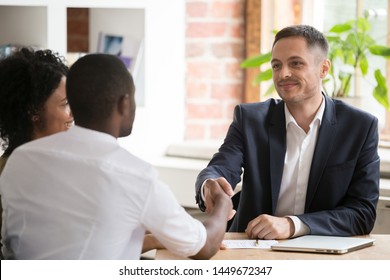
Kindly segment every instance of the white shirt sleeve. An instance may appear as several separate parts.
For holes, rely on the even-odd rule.
[[[201,250],[206,242],[207,236],[206,229],[202,223],[188,214],[182,206],[181,207],[168,186],[159,181],[156,177],[152,183],[153,185],[146,201],[146,205],[144,207],[144,212],[142,216],[142,221],[144,225],[167,249],[175,254],[186,257],[195,255]]]
[[[310,231],[309,229],[298,217],[294,216],[288,216],[288,218],[289,218],[293,221],[295,229],[294,233],[292,237],[296,237],[308,234]]]

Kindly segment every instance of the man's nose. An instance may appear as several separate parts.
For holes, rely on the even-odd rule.
[[[289,68],[290,67],[284,66],[281,69],[281,70],[279,74],[280,78],[284,79],[285,78],[291,77],[291,72]]]

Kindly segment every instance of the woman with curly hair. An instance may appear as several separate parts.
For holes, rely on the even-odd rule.
[[[0,136],[4,152],[0,158],[0,175],[4,167],[8,158],[16,147],[32,140],[58,132],[66,130],[72,126],[73,122],[73,118],[67,101],[65,85],[68,68],[62,61],[60,57],[49,50],[41,50],[35,51],[29,48],[22,48],[17,50],[5,58],[0,60]],[[0,200],[0,210],[2,214],[2,205]],[[2,215],[0,216],[0,225],[2,222]]]
[[[66,95],[65,85],[68,68],[58,55],[49,50],[41,50],[35,51],[28,48],[22,48],[17,50],[10,55],[0,61],[0,135],[4,152],[0,159],[0,175],[7,159],[15,148],[29,141],[55,133],[66,130],[73,125],[73,117],[70,111]]]

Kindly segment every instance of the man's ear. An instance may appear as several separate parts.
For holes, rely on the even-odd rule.
[[[122,115],[125,115],[129,113],[130,109],[130,97],[127,93],[126,95],[121,96],[118,101],[118,113]]]
[[[330,70],[331,64],[330,60],[328,59],[324,59],[326,60],[323,60],[321,64],[322,64],[321,66],[320,75],[321,79],[324,79],[326,77]]]

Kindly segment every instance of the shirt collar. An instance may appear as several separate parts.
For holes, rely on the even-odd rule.
[[[84,137],[85,139],[89,139],[92,141],[100,141],[104,142],[117,143],[117,139],[111,135],[109,134],[90,129],[75,125],[66,133],[72,133],[79,136],[80,137]]]
[[[325,105],[324,98],[322,95],[322,101],[320,106],[313,120],[310,125],[310,128],[317,119],[319,121],[319,125],[321,124],[325,108]],[[292,115],[289,111],[287,107],[286,103],[284,103],[285,117],[286,128],[288,127],[289,123],[293,123],[297,125],[296,121]]]

